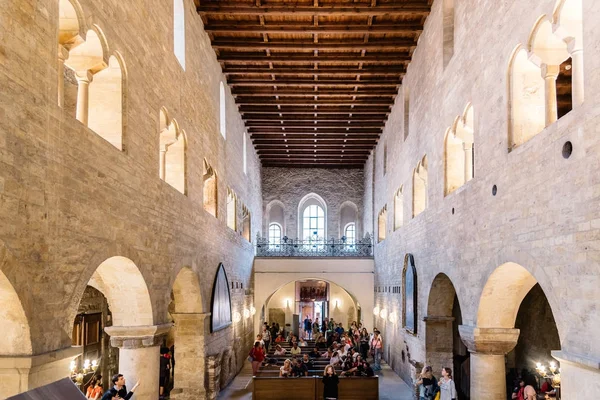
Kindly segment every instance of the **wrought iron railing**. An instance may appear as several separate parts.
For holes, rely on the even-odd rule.
[[[332,238],[328,240],[320,238],[312,237],[308,240],[290,239],[284,236],[279,243],[270,243],[268,238],[264,238],[257,234],[256,243],[256,256],[259,257],[372,257],[373,253],[372,241],[370,235],[367,233],[364,238],[351,243],[344,237],[337,239]]]

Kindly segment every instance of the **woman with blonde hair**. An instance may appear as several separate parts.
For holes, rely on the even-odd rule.
[[[338,398],[338,389],[339,379],[335,372],[333,365],[327,365],[324,370],[322,381],[324,385],[324,391],[323,396],[325,400],[334,400]]]
[[[287,377],[291,376],[292,372],[291,360],[290,359],[286,359],[284,362],[284,364],[281,368],[280,366],[280,372],[279,376],[282,377]]]

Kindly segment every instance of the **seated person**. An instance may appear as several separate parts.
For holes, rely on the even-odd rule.
[[[277,344],[275,347],[274,355],[277,356],[284,356],[286,355],[286,351],[285,349],[280,346],[282,345]]]
[[[313,370],[314,368],[314,362],[310,359],[308,354],[305,353],[303,356],[302,360],[303,364],[307,367],[308,370]]]
[[[291,344],[296,343],[298,342],[298,338],[295,335],[291,334],[290,335],[288,339],[288,343]]]
[[[294,342],[291,349],[290,348],[290,353],[293,355],[297,355],[301,354],[301,350],[299,346],[298,348],[298,343],[296,342]]]
[[[315,347],[308,355],[313,358],[318,358],[322,355],[321,354],[319,351],[318,347]]]
[[[321,358],[322,357],[330,360],[334,353],[333,348],[329,348],[327,351],[321,354]]]
[[[308,370],[307,366],[300,360],[295,358],[293,359],[292,360],[292,376],[299,377],[304,376],[308,376]]]
[[[339,323],[337,328],[335,328],[335,332],[339,335],[341,336],[344,332],[344,327],[343,329],[342,323]]]
[[[353,371],[354,365],[352,361],[351,357],[345,356],[340,358],[341,360],[342,374],[345,375],[351,375]]]
[[[291,376],[292,372],[292,368],[291,361],[290,359],[286,359],[284,362],[284,364],[281,368],[280,366],[280,371],[279,376],[282,377],[287,377]]]
[[[340,364],[342,360],[340,359],[339,352],[333,352],[333,354],[330,359],[330,365],[331,365],[335,366]]]
[[[346,347],[342,344],[340,344],[337,351],[340,357],[340,358],[348,356],[349,354]]]
[[[317,348],[321,349],[325,349],[329,346],[327,346],[327,342],[325,338],[324,337],[320,337],[318,341],[316,343]]]
[[[360,371],[361,376],[372,377],[375,375],[374,372],[375,371],[371,368],[369,363],[363,360],[362,363],[362,368]]]
[[[298,345],[301,347],[306,347],[307,345],[307,343],[304,338],[301,337],[298,342]]]
[[[285,338],[282,336],[284,335],[280,333],[276,338],[275,341],[276,343],[280,343],[285,342]]]

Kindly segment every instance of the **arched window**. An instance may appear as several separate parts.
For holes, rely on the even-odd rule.
[[[339,236],[337,237],[347,236],[345,230],[349,223],[354,223],[355,229],[355,237],[359,235],[357,223],[358,224],[359,219],[358,216],[358,208],[356,204],[350,201],[346,201],[341,204],[340,208],[339,217]]]
[[[344,230],[344,235],[346,238],[346,244],[352,246],[356,243],[356,228],[355,223],[351,223],[347,224]]]
[[[278,225],[281,229],[281,236],[285,235],[286,229],[285,217],[284,204],[278,200],[274,200],[267,204],[266,210],[266,214],[267,218],[265,225],[266,227],[270,227],[274,223]],[[268,237],[268,231],[267,234]]]
[[[269,226],[269,235],[268,237],[269,241],[269,245],[279,245],[281,241],[282,235],[282,229],[280,225],[276,223],[271,223]]]
[[[242,236],[249,242],[251,242],[251,214],[247,207],[244,204],[242,207]]]
[[[415,264],[413,254],[406,254],[405,257],[402,279],[403,285],[403,308],[403,325],[407,331],[416,334],[417,332],[417,277]]]
[[[424,156],[415,169],[413,173],[413,217],[415,217],[427,208],[428,188],[428,171],[427,156]]]
[[[217,217],[218,203],[218,194],[217,175],[215,171],[206,160],[204,160],[203,175],[203,205],[205,210],[210,214],[215,217]]]
[[[403,185],[397,191],[394,197],[394,230],[399,229],[403,224],[404,211],[403,206]]]
[[[174,44],[174,53],[178,61],[183,69],[185,70],[185,10],[183,0],[174,0],[174,26],[173,30]]]
[[[186,194],[186,141],[185,132],[179,128],[177,121],[174,119],[169,122],[166,110],[162,108],[160,114],[159,154],[160,159],[159,174],[160,178],[179,191],[183,194]]]
[[[387,221],[387,205],[385,205],[380,212],[378,216],[378,242],[382,242],[386,239]]]
[[[219,95],[219,104],[220,126],[220,131],[222,136],[226,139],[226,108],[225,87],[223,82],[221,80],[220,84]]]
[[[227,196],[227,226],[231,229],[235,231],[237,230],[237,198],[234,192],[230,189],[228,189]]]
[[[298,237],[303,240],[311,240],[309,241],[319,240],[323,241],[327,236],[327,206],[322,197],[314,193],[310,193],[303,198],[299,203],[298,210]]]
[[[308,206],[304,209],[303,216],[303,238],[311,240],[325,240],[325,217],[324,210],[318,205],[314,204]]]
[[[444,157],[445,165],[445,195],[449,194],[473,178],[474,174],[474,155],[473,114],[473,107],[469,104],[461,117],[457,117],[453,125],[446,133]]]

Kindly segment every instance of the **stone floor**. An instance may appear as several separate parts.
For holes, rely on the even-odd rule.
[[[379,400],[413,400],[413,391],[386,363],[382,362],[382,370],[375,373],[380,377]],[[219,399],[243,399],[245,400],[252,399],[252,372],[251,365],[246,362],[242,370],[230,384],[230,385],[219,394]]]

